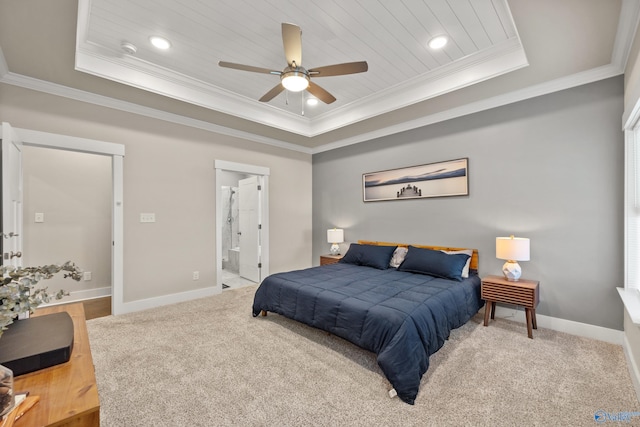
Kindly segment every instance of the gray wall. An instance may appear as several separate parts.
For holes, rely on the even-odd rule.
[[[364,143],[313,155],[313,263],[319,264],[318,256],[329,251],[325,230],[334,226],[344,228],[347,243],[364,239],[478,248],[480,255],[480,275],[499,274],[503,261],[495,259],[495,237],[513,234],[531,239],[531,261],[521,263],[524,278],[541,280],[539,314],[620,330],[624,327],[622,304],[615,288],[623,284],[623,137],[620,123],[623,107],[623,77],[618,77]],[[362,173],[461,158],[469,157],[470,196],[363,203],[362,198]]]

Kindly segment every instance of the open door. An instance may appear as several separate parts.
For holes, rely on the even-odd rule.
[[[261,226],[260,221],[259,200],[261,187],[259,177],[253,176],[239,181],[239,197],[238,202],[239,216],[239,241],[240,251],[239,270],[240,276],[257,283],[260,283],[260,271],[261,267],[260,260],[260,238]]]
[[[8,123],[2,123],[2,136],[1,159],[2,173],[2,232],[5,238],[0,238],[2,249],[2,265],[22,266],[23,213],[23,187],[22,164],[22,141]]]

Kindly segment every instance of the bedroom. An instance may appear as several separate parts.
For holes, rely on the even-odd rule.
[[[415,129],[328,151],[293,150],[71,99],[74,93],[44,92],[13,83],[16,76],[34,76],[43,81],[63,70],[69,71],[53,83],[145,105],[165,105],[168,112],[188,114],[205,121],[205,112],[194,107],[71,70],[75,32],[76,1],[63,1],[55,6],[33,1],[1,5],[0,45],[8,61],[0,86],[0,119],[17,127],[126,144],[125,175],[125,204],[130,215],[125,219],[125,301],[172,300],[172,295],[196,293],[214,282],[215,236],[214,169],[214,159],[270,167],[270,205],[279,212],[270,216],[270,271],[300,269],[317,263],[320,255],[328,252],[325,229],[336,226],[344,228],[348,243],[361,238],[477,247],[481,253],[481,274],[498,273],[501,262],[493,257],[495,236],[510,233],[531,237],[531,261],[522,263],[525,276],[541,280],[540,327],[561,328],[620,343],[625,329],[631,343],[640,341],[623,322],[624,308],[615,288],[623,285],[624,226],[623,222],[624,150],[621,123],[637,101],[637,45],[632,49],[627,68],[604,79]],[[470,158],[470,194],[469,198],[362,203],[361,173],[461,157]],[[45,54],[14,63],[16,43],[28,53],[46,38],[60,44],[62,61]],[[137,222],[137,215],[152,208],[160,218],[151,236]],[[292,199],[288,189],[293,181],[300,189]],[[191,280],[192,270],[200,270],[200,282]],[[468,88],[466,94],[473,97],[479,89]],[[26,17],[35,6],[42,12]],[[21,26],[9,21],[18,16]],[[183,219],[185,210],[189,212],[188,224]],[[229,118],[230,127],[240,120]]]

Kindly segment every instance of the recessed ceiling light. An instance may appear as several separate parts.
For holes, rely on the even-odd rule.
[[[307,98],[306,102],[308,106],[314,106],[318,104],[318,99],[314,97],[311,97]]]
[[[448,37],[443,35],[433,37],[428,43],[428,46],[432,49],[440,49],[442,48],[446,45],[448,41]]]
[[[172,46],[171,45],[170,41],[165,38],[158,36],[151,36],[149,41],[153,44],[152,45],[159,49],[164,50],[168,49]]]

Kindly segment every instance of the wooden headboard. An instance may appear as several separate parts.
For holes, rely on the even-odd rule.
[[[469,268],[477,271],[479,267],[479,254],[477,249],[452,247],[427,245],[411,244],[402,243],[384,242],[374,241],[358,240],[358,244],[362,244],[384,246],[399,246],[408,247],[409,245],[420,248],[425,248],[435,250],[455,251],[460,250],[472,250],[473,252],[470,263]]]

